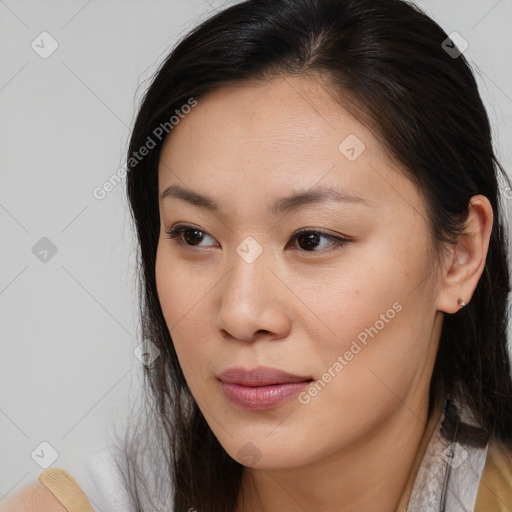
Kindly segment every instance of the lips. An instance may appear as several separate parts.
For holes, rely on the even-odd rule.
[[[311,376],[301,376],[288,373],[279,369],[262,366],[251,369],[245,369],[241,367],[234,367],[227,370],[218,375],[218,379],[226,383],[237,384],[245,386],[266,386],[276,384],[294,383],[313,380]]]
[[[217,376],[226,397],[235,405],[242,409],[250,411],[260,411],[275,407],[292,396],[297,394],[313,380],[310,376],[301,376],[289,373],[279,369],[268,367],[261,366],[251,369],[247,369],[240,367],[235,367],[224,371]]]

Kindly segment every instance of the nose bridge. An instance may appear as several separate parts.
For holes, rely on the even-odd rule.
[[[221,291],[222,295],[217,326],[237,339],[251,340],[257,331],[266,331],[276,334],[286,328],[287,323],[282,311],[279,311],[275,287],[277,283],[275,278],[266,266],[270,264],[268,251],[263,251],[263,247],[254,240],[246,239],[236,248],[236,253],[231,255],[229,266],[231,270],[226,277]]]
[[[236,304],[246,304],[246,307],[252,308],[257,306],[257,301],[265,299],[265,289],[269,284],[269,272],[267,268],[268,260],[268,251],[263,251],[263,246],[251,237],[247,237],[236,247],[235,252],[231,258],[231,262],[232,270],[228,279],[228,284],[229,290],[226,291],[230,299],[234,299]]]

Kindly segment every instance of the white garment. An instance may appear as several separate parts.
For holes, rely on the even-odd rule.
[[[457,436],[457,428],[450,432],[441,433],[442,424],[447,412],[445,401],[443,413],[437,424],[428,445],[417,474],[407,508],[407,512],[469,512],[474,510],[478,490],[488,451],[488,443],[481,447],[459,444]],[[450,402],[455,408],[456,421],[479,428],[481,427],[467,407],[454,397],[450,397]]]
[[[82,475],[79,483],[94,508],[95,512],[129,512],[132,510],[127,491],[123,483],[122,476],[120,473],[110,448],[106,447],[100,451],[94,453],[88,457],[85,462],[86,470]]]
[[[113,449],[108,446],[92,454],[85,461],[86,471],[82,472],[81,478],[78,482],[94,508],[95,512],[136,512],[132,503],[121,472],[116,462]],[[173,512],[172,486],[163,476],[161,456],[154,444],[153,448],[145,450],[142,454],[142,464],[139,468],[145,477],[144,487],[139,489],[139,498],[144,511],[159,512]]]

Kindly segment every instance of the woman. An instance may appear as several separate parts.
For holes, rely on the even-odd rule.
[[[512,384],[506,334],[509,273],[497,173],[507,178],[493,152],[489,122],[468,63],[447,34],[416,7],[400,0],[246,0],[215,15],[186,36],[163,63],[146,94],[133,129],[127,161],[127,190],[140,245],[142,339],[146,340],[145,372],[150,396],[142,433],[130,433],[116,456],[132,510],[219,511],[405,511],[512,510]],[[63,477],[77,498],[81,489],[66,472],[44,472],[36,492],[61,499],[46,510],[72,510],[58,483]]]

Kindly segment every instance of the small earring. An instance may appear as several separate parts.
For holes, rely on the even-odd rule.
[[[466,304],[462,298],[460,296],[458,299],[458,304],[462,307],[466,306]]]

